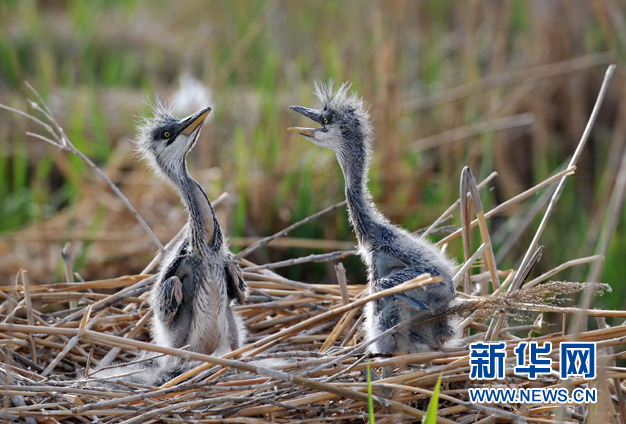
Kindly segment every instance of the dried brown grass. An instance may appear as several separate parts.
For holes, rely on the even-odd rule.
[[[493,386],[494,383],[469,381],[469,353],[466,347],[383,358],[366,358],[359,309],[366,301],[386,294],[368,295],[364,285],[347,285],[348,303],[343,302],[339,285],[317,286],[288,281],[266,270],[246,273],[250,294],[247,304],[238,308],[251,333],[248,343],[237,352],[220,358],[150,344],[146,326],[149,321],[149,311],[145,296],[155,278],[134,276],[91,282],[28,286],[25,271],[15,287],[0,287],[4,300],[1,307],[0,342],[3,351],[1,393],[5,398],[3,419],[35,418],[40,422],[101,420],[105,422],[144,422],[151,420],[227,419],[237,423],[244,417],[282,422],[316,419],[327,423],[366,417],[366,387],[362,373],[368,359],[373,369],[392,367],[394,376],[374,382],[377,419],[416,419],[423,416],[427,400],[439,374],[443,372],[440,412],[440,422],[462,421],[469,416],[479,419],[491,416],[497,420],[525,420],[533,422],[553,422],[555,409],[539,405],[520,409],[513,405],[472,405],[467,402],[467,387]],[[603,290],[605,285],[551,282],[508,294],[471,296],[453,311],[461,317],[483,318],[498,314],[513,318],[520,311],[527,312],[518,318],[532,322],[545,311],[560,312],[570,315],[626,317],[626,311],[583,310],[552,305],[563,301],[558,295],[577,292],[587,287]],[[116,384],[113,389],[105,382],[89,378],[90,370],[99,365],[112,349],[120,349],[112,362],[131,362],[140,350],[204,361],[203,365],[160,388]],[[573,338],[560,332],[532,339],[541,342],[551,341],[555,347],[563,340],[597,341],[600,348],[622,345],[626,339],[626,326],[584,332]],[[624,355],[602,355],[598,372],[603,377],[594,382],[597,388],[606,385],[607,378],[626,378],[626,369],[605,364]],[[507,371],[507,383],[511,386],[553,387],[562,384],[555,375],[532,382]],[[499,334],[508,344],[509,357],[516,345],[529,337],[518,337],[519,327],[502,326]],[[48,306],[61,300],[75,299],[80,302],[79,308],[47,312]],[[566,418],[574,421],[588,413],[586,405],[567,405]],[[393,289],[399,291],[437,281],[428,275]],[[482,339],[487,326],[476,323],[470,325],[475,334],[465,341]],[[270,369],[257,361],[265,359],[282,362]],[[560,362],[556,348],[551,355],[555,370]],[[29,308],[30,299],[37,299],[41,309]],[[541,332],[540,326],[530,325],[527,332]],[[592,384],[583,380],[574,380],[573,385]],[[120,290],[113,294],[103,294],[112,289]],[[608,397],[605,402],[616,403]]]

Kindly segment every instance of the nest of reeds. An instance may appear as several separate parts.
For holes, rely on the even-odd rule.
[[[368,356],[361,326],[363,304],[383,294],[369,295],[364,285],[311,285],[286,279],[268,270],[243,271],[251,292],[245,305],[238,307],[251,334],[246,345],[235,353],[219,358],[150,344],[147,326],[151,317],[145,298],[155,278],[141,275],[98,281],[30,286],[25,271],[15,287],[1,287],[5,298],[1,328],[3,353],[1,393],[5,398],[3,419],[36,422],[138,422],[161,421],[280,422],[346,422],[367,419],[368,405],[366,366],[370,367],[376,421],[383,422],[421,420],[438,377],[442,375],[438,415],[439,422],[472,422],[481,420],[551,422],[559,412],[558,405],[484,405],[468,403],[468,387],[558,387],[563,383],[556,373],[535,381],[512,374],[513,349],[535,332],[540,333],[543,312],[601,316],[626,317],[626,312],[577,309],[552,305],[549,298],[583,289],[604,290],[605,286],[574,283],[546,283],[508,295],[469,296],[453,312],[470,324],[471,334],[458,349],[383,357]],[[199,366],[157,388],[90,377],[97,367],[137,361],[142,350],[152,355],[171,354],[198,361]],[[601,358],[596,381],[568,380],[571,387],[594,386],[601,393],[599,401],[612,412],[618,411],[624,372],[613,363],[624,355],[612,353],[611,347],[624,344],[626,326],[580,332],[575,340],[597,342]],[[506,340],[509,356],[506,381],[471,381],[467,342],[489,339],[486,317],[502,323],[490,339]],[[578,422],[589,414],[589,405],[567,405],[562,412],[566,421]],[[557,346],[563,341],[575,339],[559,331],[532,340]],[[41,312],[32,305],[46,306],[74,300],[79,306],[54,312]],[[396,293],[427,284],[438,279],[425,276],[392,289]],[[527,319],[527,324],[515,325],[507,320],[525,310],[516,321]],[[551,355],[555,370],[560,360],[557,348]],[[381,378],[383,368],[391,369],[391,377]],[[23,310],[28,312],[25,318],[18,317]],[[513,335],[527,332],[527,338]]]
[[[626,370],[615,363],[626,355],[613,349],[626,344],[626,326],[607,327],[605,317],[626,318],[626,312],[589,309],[591,297],[611,289],[604,284],[549,281],[552,276],[568,266],[597,261],[600,255],[570,261],[530,281],[528,276],[543,249],[536,243],[567,178],[575,171],[576,154],[565,170],[489,211],[483,211],[478,192],[492,177],[477,185],[469,171],[463,173],[460,199],[426,230],[428,234],[460,207],[463,227],[439,241],[443,245],[463,235],[465,260],[454,279],[460,302],[446,313],[456,315],[465,334],[458,347],[389,357],[370,355],[362,327],[362,307],[369,301],[440,281],[427,274],[388,290],[372,294],[364,284],[347,284],[342,266],[337,266],[337,284],[314,285],[281,277],[273,269],[316,261],[336,261],[355,252],[344,251],[261,265],[248,262],[246,255],[286,234],[294,228],[344,205],[339,203],[249,247],[237,255],[249,292],[246,304],[237,308],[250,332],[245,346],[220,358],[151,344],[148,330],[151,316],[146,297],[157,276],[150,274],[158,260],[153,261],[142,274],[105,280],[31,285],[26,271],[20,272],[14,285],[1,287],[0,322],[2,421],[59,422],[360,422],[373,417],[378,422],[420,422],[434,395],[438,396],[437,422],[617,422],[626,415],[624,397]],[[517,270],[500,270],[496,265],[485,220],[552,185],[557,184],[537,234]],[[194,363],[194,367],[157,388],[94,376],[94,370],[146,360],[146,351],[149,358],[168,354]],[[471,403],[468,390],[480,388],[596,388],[597,403]],[[505,340],[507,355],[505,379],[477,381],[470,376],[469,342]],[[559,377],[561,341],[596,342],[598,354],[596,379]],[[552,342],[552,372],[533,379],[514,373],[515,348],[531,339],[541,344]],[[73,146],[60,130],[50,126],[54,139],[45,140],[75,154]],[[562,328],[546,328],[543,318],[546,313],[562,314]],[[474,225],[479,227],[482,245],[472,253],[468,236]],[[578,307],[562,306],[568,295],[583,291]],[[469,270],[482,257],[487,272],[471,275]],[[588,317],[596,317],[598,330],[587,330]],[[470,220],[470,198],[477,218]],[[52,117],[51,112],[42,106],[43,116]]]

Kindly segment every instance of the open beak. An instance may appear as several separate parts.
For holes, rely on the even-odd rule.
[[[316,130],[317,129],[312,128],[294,127],[288,127],[287,130],[293,132],[306,136],[313,137]]]
[[[207,107],[203,109],[183,120],[182,125],[183,130],[179,133],[186,136],[190,136],[195,131],[200,128],[211,111],[211,107]]]
[[[299,106],[290,106],[290,110],[291,109],[301,114],[318,123],[323,126],[321,115],[320,111],[313,109],[303,107]],[[315,128],[293,127],[289,127],[288,130],[289,131],[295,132],[308,137],[314,137],[314,133],[322,128]]]

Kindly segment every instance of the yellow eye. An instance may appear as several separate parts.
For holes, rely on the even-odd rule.
[[[171,134],[169,131],[165,131],[163,134],[163,136],[166,138],[168,138],[172,135]]]
[[[323,118],[324,124],[328,124],[329,121],[328,120],[326,117]]]

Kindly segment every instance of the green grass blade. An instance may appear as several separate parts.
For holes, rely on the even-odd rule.
[[[370,369],[370,364],[368,360],[367,365],[367,384],[368,404],[369,420],[370,424],[375,424],[374,410],[372,392],[371,378]]]
[[[442,379],[442,375],[441,373],[436,384],[433,395],[429,403],[426,414],[422,423],[425,424],[435,424],[437,421],[438,399],[440,387]]]

